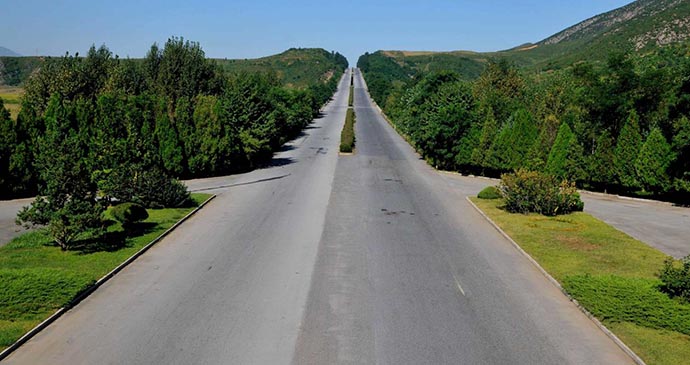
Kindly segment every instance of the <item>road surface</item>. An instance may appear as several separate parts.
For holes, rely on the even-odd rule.
[[[195,190],[210,189],[220,195],[197,215],[7,359],[10,364],[289,364],[373,363],[394,364],[625,364],[631,360],[470,207],[463,197],[477,185],[458,188],[425,164],[374,110],[358,71],[356,75],[357,149],[355,156],[338,156],[339,135],[345,116],[349,75],[345,75],[334,100],[303,137],[277,156],[277,165],[235,177],[200,180],[189,185]]]

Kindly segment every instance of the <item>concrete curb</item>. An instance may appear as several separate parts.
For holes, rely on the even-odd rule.
[[[581,194],[585,194],[602,197],[616,199],[632,201],[648,203],[663,205],[671,206],[675,206],[673,203],[657,200],[648,199],[632,197],[625,196],[621,195],[604,193],[600,192],[596,192],[584,190],[578,190]]]
[[[530,255],[525,251],[504,231],[469,198],[471,197],[466,197],[466,199],[472,206],[479,213],[505,238],[525,257],[557,288],[572,302],[576,305],[579,310],[584,314],[605,334],[629,356],[637,365],[646,365],[646,363],[632,350],[621,340],[595,317],[581,305],[578,301],[568,294],[558,281],[554,278]]]
[[[21,346],[55,321],[65,313],[77,305],[105,283],[147,251],[153,246],[164,238],[183,223],[195,214],[217,196],[214,194],[186,215],[165,231],[104,276],[83,292],[78,295],[67,305],[59,309],[53,314],[21,337],[14,343],[0,353],[0,360],[4,359]]]

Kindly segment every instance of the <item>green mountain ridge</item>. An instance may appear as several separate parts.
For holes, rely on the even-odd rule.
[[[288,87],[302,88],[306,87],[315,80],[319,79],[326,81],[336,73],[348,67],[346,58],[337,52],[332,52],[319,48],[292,48],[279,54],[253,59],[213,59],[216,63],[229,73],[254,72],[274,72],[279,79]],[[35,70],[41,66],[48,57],[0,57],[0,86],[21,86]]]
[[[536,43],[528,43],[506,50],[482,53],[469,51],[426,52],[394,50],[381,50],[373,53],[374,57],[382,56],[390,58],[402,69],[395,73],[404,73],[411,77],[416,73],[438,70],[456,71],[465,79],[476,78],[488,60],[496,58],[505,58],[523,69],[537,71],[563,68],[581,61],[601,63],[613,52],[646,53],[667,45],[690,41],[690,2],[681,0],[639,0],[620,8],[592,17],[559,32]],[[366,53],[365,59],[373,55]],[[368,67],[365,60],[364,67]]]

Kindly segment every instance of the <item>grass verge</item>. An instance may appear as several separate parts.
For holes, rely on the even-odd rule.
[[[565,290],[620,338],[643,359],[649,364],[675,364],[688,363],[690,348],[690,305],[669,297],[657,290],[659,281],[656,275],[662,267],[666,255],[633,238],[586,213],[580,212],[558,217],[549,217],[533,214],[528,215],[512,214],[500,209],[503,200],[470,199],[511,237],[563,286]]]
[[[75,297],[166,230],[195,208],[149,209],[149,217],[135,229],[125,232],[117,222],[111,225],[105,238],[97,242],[86,242],[76,250],[64,251],[53,245],[49,236],[40,230],[29,232],[14,239],[4,247],[0,247],[0,351],[11,345],[24,334],[51,315],[58,309],[70,303]],[[211,194],[191,194],[197,205],[209,198]]]
[[[354,129],[355,117],[354,108],[348,108],[346,115],[345,123],[341,134],[340,153],[352,153],[354,149],[355,141],[355,134]]]

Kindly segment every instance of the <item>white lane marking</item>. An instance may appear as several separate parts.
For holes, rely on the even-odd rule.
[[[463,296],[466,296],[465,292],[462,287],[459,280],[455,274],[453,274],[453,277],[455,281],[456,286]]]

